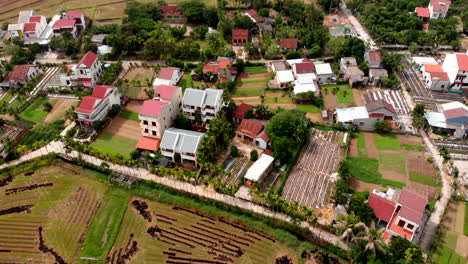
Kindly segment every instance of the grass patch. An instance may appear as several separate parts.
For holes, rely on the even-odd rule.
[[[143,88],[142,87],[134,86],[131,85],[131,86],[124,88],[123,89],[122,93],[126,95],[131,99],[137,99],[138,96],[140,92]]]
[[[38,98],[34,100],[32,104],[25,109],[20,115],[20,116],[24,118],[41,124],[48,114],[48,112],[44,111],[44,107],[43,104],[49,101],[47,97],[38,97]]]
[[[243,84],[250,83],[265,83],[266,79],[264,78],[244,78],[246,79],[241,79],[241,83]]]
[[[436,263],[439,264],[462,264],[466,263],[466,259],[465,259],[454,252],[447,247],[442,247],[437,253],[435,256]]]
[[[383,178],[382,177],[380,184],[385,187],[388,186],[390,186],[401,189],[405,187],[406,185],[405,183],[397,181],[387,179]]]
[[[344,104],[352,104],[354,103],[354,99],[353,92],[350,86],[348,85],[333,85],[329,86],[323,86],[323,88],[324,92],[331,93],[336,95],[339,103]]]
[[[379,165],[378,160],[366,157],[368,156],[361,155],[357,157],[350,157],[348,158],[350,162],[351,166],[350,172],[352,177],[365,182],[379,184],[381,183],[382,176],[378,169]]]
[[[365,141],[365,137],[363,133],[361,132],[360,131],[357,135],[357,140],[358,154],[361,155],[367,154],[366,149]]]
[[[134,140],[129,139],[103,132],[98,137],[92,145],[95,148],[100,151],[114,155],[121,154],[125,155],[129,155],[131,151],[135,150],[135,148],[138,142]]]
[[[407,144],[402,144],[400,145],[402,149],[413,151],[416,151],[420,152],[425,150],[425,148],[426,147],[422,146]]]
[[[126,210],[128,200],[130,197],[130,192],[117,188],[109,188],[105,193],[103,199],[103,203],[90,225],[90,227],[83,245],[81,255],[89,257],[99,257],[103,259],[114,243],[114,241],[119,231],[119,228]]]
[[[139,117],[138,119],[139,114],[131,111],[126,110],[122,110],[119,116],[120,117],[127,119],[132,120],[139,122],[140,122]]]
[[[267,104],[290,104],[292,103],[292,99],[289,97],[276,97],[277,98],[275,102],[275,97],[266,97],[265,98],[264,102]]]
[[[321,111],[321,109],[314,105],[296,105],[296,109],[304,112],[316,113],[320,113]]]
[[[464,235],[467,236],[468,236],[468,206],[466,202],[464,204],[465,209],[464,224]]]
[[[190,73],[184,73],[183,77],[181,79],[178,84],[178,86],[182,87],[183,89],[188,88],[190,88],[199,87],[199,86],[201,82],[193,81],[192,82],[192,77]]]
[[[266,67],[260,66],[252,66],[250,67],[245,67],[244,71],[249,73],[250,74],[254,74],[265,73],[268,71],[264,68]]]
[[[446,239],[445,244],[448,248],[455,251],[457,244],[458,235],[455,232],[447,231],[447,235]]]
[[[263,88],[244,88],[242,89],[235,89],[233,95],[233,96],[238,97],[251,97],[260,96],[263,92]]]
[[[400,154],[380,153],[379,154],[379,168],[382,170],[391,171],[406,175],[406,166],[404,156],[403,158]]]
[[[437,184],[436,180],[428,176],[411,172],[410,173],[410,180],[416,182],[427,185],[432,186],[437,186]]]
[[[397,135],[393,134],[374,134],[374,138],[375,144],[377,149],[390,150],[400,150],[401,148]]]
[[[13,98],[13,95],[9,90],[3,97],[0,101],[0,102],[4,102],[4,101],[8,103],[11,98]]]

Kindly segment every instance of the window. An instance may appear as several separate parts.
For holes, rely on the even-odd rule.
[[[148,129],[146,129],[145,128],[144,133],[148,133]]]
[[[403,227],[404,227],[405,223],[405,221],[401,220],[399,220],[398,225],[398,226]]]
[[[84,71],[82,70],[80,70],[80,74],[84,74]]]
[[[172,16],[167,16],[167,19],[170,20],[172,19]]]
[[[153,130],[152,133],[153,136],[156,136],[157,134],[157,132]]]
[[[152,124],[152,126],[156,126],[156,122],[153,121]]]
[[[362,126],[364,125],[364,122],[359,122],[359,125]]]
[[[148,125],[148,121],[146,120],[144,120],[143,123],[144,125]]]
[[[414,228],[414,225],[410,224],[407,224],[407,228],[411,230],[415,229]]]

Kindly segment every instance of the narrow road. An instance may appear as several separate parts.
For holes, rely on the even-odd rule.
[[[340,6],[342,10],[349,20],[359,35],[362,40],[369,45],[370,50],[376,50],[379,48],[378,46],[372,38],[365,28],[346,6],[346,5],[343,0],[340,5]]]
[[[175,189],[218,201],[254,212],[254,213],[292,223],[292,219],[288,216],[282,213],[274,212],[267,208],[257,204],[228,195],[218,193],[203,186],[195,186],[189,183],[180,181],[172,178],[159,176],[151,173],[143,168],[132,168],[125,166],[110,163],[89,155],[73,151],[66,153],[64,144],[60,141],[53,141],[44,147],[23,156],[16,160],[0,165],[0,170],[11,165],[16,165],[34,158],[52,153],[57,153],[63,157],[68,159],[81,157],[85,161],[99,166],[104,162],[109,164],[109,168],[115,172],[145,180],[152,181]],[[321,239],[337,246],[345,250],[349,250],[349,246],[345,243],[337,236],[328,232],[314,227],[306,222],[301,222],[300,226],[307,229],[317,238]]]

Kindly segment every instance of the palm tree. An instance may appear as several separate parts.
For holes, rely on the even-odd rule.
[[[364,241],[366,244],[364,251],[369,251],[375,256],[377,251],[381,252],[385,252],[385,250],[383,246],[382,246],[384,242],[383,239],[383,234],[385,230],[382,228],[376,229],[374,221],[373,223],[372,221],[370,229],[366,227],[365,235],[363,236],[354,237],[353,242],[356,241]]]
[[[359,222],[359,218],[353,213],[350,214],[346,216],[344,215],[340,215],[337,220],[338,222],[336,225],[338,229],[338,232],[341,233],[341,238],[342,240],[347,242],[351,242],[354,237],[354,231],[357,229],[364,229],[362,225],[366,225],[361,222]]]

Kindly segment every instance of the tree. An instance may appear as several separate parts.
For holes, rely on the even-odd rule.
[[[53,107],[51,103],[50,102],[46,102],[43,104],[44,110],[45,112],[49,112],[51,111]]]
[[[392,130],[391,123],[387,120],[379,121],[377,120],[375,124],[375,129],[377,133],[390,133]]]
[[[134,151],[130,152],[130,156],[132,160],[138,160],[140,156],[140,152],[136,150],[132,150]]]
[[[381,53],[383,54],[382,58],[385,69],[387,69],[388,73],[390,74],[395,72],[399,70],[399,68],[402,64],[402,62],[401,62],[403,57],[402,54],[397,53],[383,52]]]
[[[85,44],[83,48],[83,52],[86,52],[91,51],[95,53],[97,53],[98,48],[97,44],[93,43],[88,43],[90,44]]]
[[[425,121],[424,117],[425,111],[425,106],[422,104],[417,104],[413,110],[412,112],[413,124],[416,128],[421,128],[425,126]]]
[[[349,211],[354,213],[360,220],[361,221],[367,224],[370,224],[375,217],[372,208],[368,205],[367,200],[368,200],[369,192],[356,192],[352,194],[349,210]]]
[[[250,30],[251,29],[255,26],[255,24],[248,16],[242,15],[237,15],[234,19],[234,28],[246,29]]]
[[[180,114],[179,112],[174,120],[174,127],[176,128],[190,130],[192,129],[192,125],[190,120],[186,117],[185,116],[181,111]]]
[[[416,42],[412,42],[409,47],[409,50],[411,54],[414,54],[418,52],[419,48],[418,44]]]
[[[239,156],[239,152],[238,148],[234,145],[231,146],[230,155],[231,157],[235,157],[234,158]]]
[[[255,149],[251,151],[250,154],[250,160],[252,161],[256,161],[258,158],[258,153]]]
[[[389,244],[388,253],[392,256],[393,262],[394,263],[398,263],[402,260],[406,258],[406,252],[410,249],[415,249],[419,247],[408,240],[404,238],[397,236],[392,236]],[[413,251],[410,252],[411,258],[416,259],[417,252]],[[409,262],[412,263],[419,263],[417,262]],[[420,251],[421,256],[422,258],[422,254]],[[420,262],[423,263],[425,262]]]
[[[206,21],[205,20],[204,14],[206,7],[206,6],[203,2],[196,0],[190,0],[192,1],[182,2],[181,5],[181,11],[187,18],[188,22],[193,23],[201,24]]]
[[[150,19],[154,21],[160,20],[161,16],[161,11],[157,3],[143,3],[135,1],[130,1],[132,2],[128,2],[126,7],[124,10],[124,12],[127,16],[126,20],[129,22],[133,22],[142,19]]]
[[[365,247],[364,252],[366,252],[370,251],[374,257],[377,253],[378,252],[385,253],[386,251],[383,245],[384,245],[383,234],[385,230],[386,229],[382,228],[377,229],[374,222],[372,222],[370,228],[368,228],[363,236],[354,237],[353,241],[362,241],[365,243]]]
[[[260,16],[265,17],[269,17],[269,9],[267,8],[261,8],[258,13]]]
[[[404,259],[406,264],[421,264],[425,263],[421,248],[417,247],[412,247],[414,248],[408,248],[405,252],[405,257]]]

